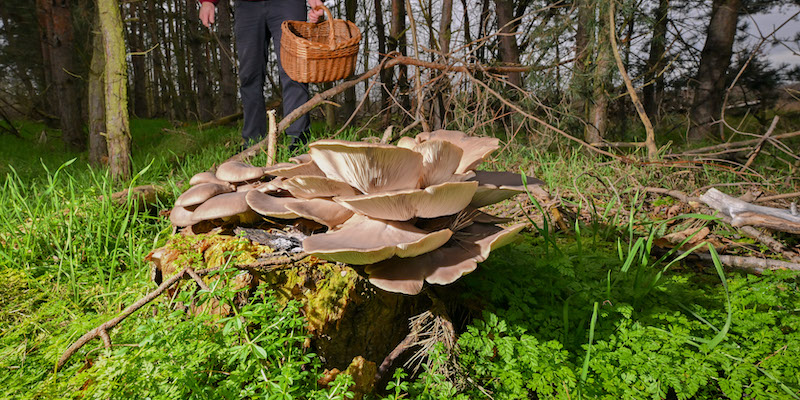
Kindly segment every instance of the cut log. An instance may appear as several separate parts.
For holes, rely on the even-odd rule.
[[[773,230],[796,234],[800,234],[800,215],[793,213],[789,210],[755,205],[743,201],[727,195],[716,189],[711,188],[699,198],[710,207],[718,210],[723,214],[731,218],[732,225],[736,227],[747,226],[765,227]]]

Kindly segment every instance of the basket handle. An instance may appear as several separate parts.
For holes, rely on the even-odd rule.
[[[334,25],[333,17],[330,10],[324,5],[318,5],[313,8],[316,10],[322,9],[327,16],[328,21],[330,26],[329,29],[329,46],[331,50],[334,50],[336,46],[335,38]],[[325,21],[320,22],[324,23]]]

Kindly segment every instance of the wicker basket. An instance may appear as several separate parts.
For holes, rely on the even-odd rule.
[[[314,9],[322,8],[328,16],[327,21],[312,23],[300,21],[284,21],[281,26],[282,32],[280,56],[282,65],[287,74],[295,81],[308,83],[315,82],[328,82],[348,77],[353,74],[361,37],[359,29],[353,22],[333,19],[330,10],[324,6],[318,6]]]

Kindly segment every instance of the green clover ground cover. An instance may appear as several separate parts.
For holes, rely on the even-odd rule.
[[[800,291],[797,273],[779,272],[758,276],[726,273],[727,292],[712,264],[698,271],[669,267],[649,255],[651,239],[631,234],[629,230],[585,225],[565,235],[542,231],[525,234],[520,241],[498,251],[453,289],[471,314],[462,327],[457,353],[452,357],[435,348],[421,374],[413,377],[398,369],[380,398],[454,399],[583,398],[795,398],[800,388]],[[0,183],[0,364],[0,398],[20,399],[81,398],[271,398],[348,399],[349,376],[342,375],[328,388],[319,388],[316,382],[323,372],[318,359],[303,344],[306,338],[297,304],[279,305],[265,289],[229,318],[194,316],[173,309],[166,298],[132,315],[111,333],[116,346],[107,352],[98,341],[84,346],[58,375],[53,372],[56,359],[76,337],[110,318],[152,288],[144,256],[167,239],[170,224],[153,212],[140,211],[132,198],[122,206],[112,205],[107,196],[120,188],[103,173],[57,158],[40,162],[29,157],[9,164]],[[218,143],[235,139],[235,133],[214,131],[174,136],[182,141],[172,150],[147,147],[148,139],[139,142],[135,169],[141,172],[132,184],[165,183],[179,194],[191,174],[226,156]],[[177,153],[187,143],[195,145],[196,153]],[[234,293],[214,292],[218,298],[232,300]],[[199,302],[210,295],[199,293]],[[169,198],[160,207],[169,208]]]

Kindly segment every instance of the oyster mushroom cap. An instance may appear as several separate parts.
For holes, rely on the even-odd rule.
[[[459,174],[475,169],[478,165],[482,163],[486,157],[499,148],[499,139],[495,138],[470,136],[465,133],[460,131],[442,130],[438,130],[431,132],[422,132],[415,137],[418,143],[435,140],[443,140],[454,144],[463,149],[463,155],[458,167],[455,172]]]
[[[296,176],[323,176],[325,175],[315,163],[311,160],[301,163],[279,163],[265,169],[268,174],[280,177],[289,178]]]
[[[236,161],[232,161],[221,164],[217,169],[215,174],[218,179],[229,182],[242,182],[261,178],[266,175],[264,168],[254,166],[244,163]]]
[[[413,150],[423,155],[423,171],[421,181],[421,187],[425,187],[455,180],[459,180],[453,176],[460,163],[464,152],[460,147],[452,143],[441,140],[431,140],[416,145]]]
[[[308,253],[323,259],[357,265],[372,264],[395,256],[402,257],[413,257],[426,253],[442,246],[452,236],[452,231],[445,229],[433,232],[424,231],[406,222],[376,220],[368,217],[356,214],[335,231],[310,236],[303,241],[304,250]]]
[[[246,201],[250,208],[259,214],[275,218],[290,219],[298,218],[300,216],[285,207],[289,204],[303,201],[292,197],[280,197],[272,196],[255,190],[246,193]]]
[[[202,183],[192,187],[178,197],[175,202],[175,207],[189,207],[198,205],[217,195],[230,192],[233,190],[231,185],[226,183],[225,185],[214,183]]]
[[[477,208],[496,203],[514,196],[525,191],[521,174],[506,172],[482,171],[475,171],[475,176],[468,181],[478,181],[479,185],[471,202],[470,206]],[[529,189],[535,188],[545,183],[537,178],[526,176],[527,185]]]
[[[406,221],[416,217],[433,218],[457,213],[469,205],[478,186],[477,182],[446,182],[441,184],[430,186],[424,189],[418,189],[343,197],[334,197],[335,201],[355,212],[377,219],[397,221]]]
[[[327,177],[344,182],[364,193],[412,189],[418,188],[422,170],[422,155],[412,150],[390,145],[359,142],[350,142],[338,140],[322,140],[310,144],[310,156]]]
[[[322,176],[296,176],[284,181],[282,185],[284,189],[288,190],[294,197],[301,198],[335,197],[338,196],[352,196],[358,193],[355,189],[346,183]]]
[[[227,219],[239,215],[245,216],[248,212],[252,211],[245,199],[248,192],[233,192],[231,193],[226,193],[215,196],[209,199],[197,207],[194,211],[194,217],[196,221],[200,221],[218,219]]]
[[[308,200],[285,204],[286,208],[301,217],[312,220],[326,226],[331,229],[342,224],[353,216],[353,212],[346,208],[331,200],[319,199],[312,199]]]
[[[191,178],[189,183],[193,186],[205,183],[214,183],[222,185],[226,185],[231,186],[231,183],[218,179],[213,172],[206,171],[202,172],[196,174]]]
[[[491,251],[507,244],[515,238],[516,234],[524,228],[525,224],[520,224],[504,229],[496,226],[483,224],[474,224],[463,231],[456,232],[450,242],[431,252],[412,258],[393,258],[368,266],[364,269],[369,275],[370,282],[383,290],[413,295],[420,292],[425,281],[431,284],[445,285],[453,282],[476,269],[479,262],[485,261]]]
[[[293,163],[300,164],[309,163],[307,162],[313,161],[312,160],[311,156],[307,153],[303,153],[293,157],[289,158],[289,161]]]
[[[184,227],[192,225],[198,222],[200,222],[195,219],[193,211],[188,210],[185,208],[180,206],[176,206],[170,211],[169,218],[173,226],[180,227]]]

